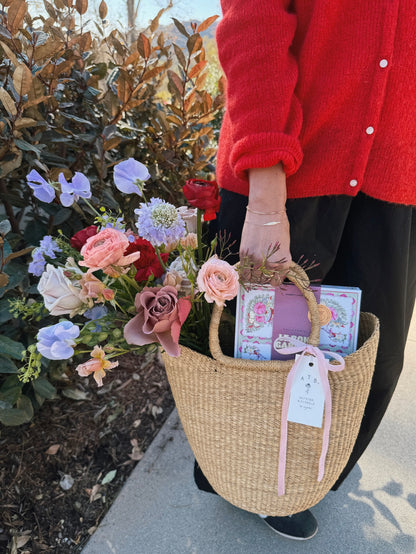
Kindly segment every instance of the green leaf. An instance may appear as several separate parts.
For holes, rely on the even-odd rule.
[[[22,359],[23,353],[26,350],[22,343],[13,340],[7,337],[0,335],[0,354],[4,354],[9,356],[15,359],[20,360]]]
[[[17,367],[9,358],[5,356],[0,354],[0,373],[7,373],[14,374],[19,372],[17,371],[19,371]]]
[[[22,410],[26,414],[27,420],[28,421],[29,421],[33,418],[34,412],[32,403],[30,399],[26,396],[22,394],[18,400],[16,405],[17,409]]]
[[[38,378],[31,383],[36,393],[42,397],[49,399],[53,399],[57,397],[56,388],[45,378]]]
[[[0,400],[9,404],[13,407],[21,394],[22,388],[23,386],[16,375],[10,375],[4,382],[0,389]]]
[[[41,153],[40,149],[25,141],[20,139],[14,139],[16,146],[22,150],[27,151],[31,151],[35,152],[38,158],[40,158]]]
[[[6,298],[0,300],[0,324],[4,323],[10,320],[11,319],[13,319],[13,315],[10,313],[9,308],[9,300]]]
[[[109,472],[104,476],[104,477],[101,484],[104,485],[110,483],[115,478],[117,471],[118,470],[113,470]]]
[[[28,422],[27,415],[26,411],[21,409],[11,408],[7,408],[5,409],[0,409],[0,421],[3,425],[8,426],[17,426]]]

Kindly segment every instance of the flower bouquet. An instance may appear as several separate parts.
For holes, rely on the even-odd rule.
[[[208,330],[211,303],[222,305],[237,295],[239,283],[238,271],[225,260],[230,247],[222,237],[216,237],[206,246],[203,241],[202,222],[214,219],[221,203],[216,182],[190,179],[182,189],[190,206],[176,207],[160,198],[146,198],[145,182],[150,178],[146,166],[131,158],[116,165],[114,169],[114,185],[123,193],[140,197],[133,222],[126,222],[120,213],[115,215],[94,206],[88,178],[77,172],[69,183],[62,172],[56,182],[47,182],[35,169],[28,174],[27,181],[35,197],[44,202],[60,202],[94,217],[94,222],[68,239],[61,233],[58,237],[45,236],[33,252],[29,272],[40,278],[37,287],[44,300],[37,312],[45,308],[57,321],[40,329],[36,336],[37,342],[28,348],[20,379],[27,382],[40,375],[42,359],[67,360],[79,355],[89,356],[76,366],[76,370],[80,376],[92,376],[100,387],[107,372],[118,365],[117,357],[130,351],[142,352],[146,349],[159,346],[170,356],[179,357],[182,344],[208,354]],[[34,312],[35,306],[19,307]]]

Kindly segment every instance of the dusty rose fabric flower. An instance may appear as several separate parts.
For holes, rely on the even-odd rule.
[[[120,362],[111,362],[105,358],[105,352],[100,346],[96,345],[91,353],[91,359],[84,363],[77,366],[76,370],[80,376],[88,376],[92,373],[94,374],[93,376],[98,386],[103,386],[102,378],[106,376],[105,370],[108,370],[118,366]]]
[[[162,287],[145,287],[142,292],[136,295],[135,304],[137,315],[127,323],[124,329],[124,337],[128,344],[143,345],[157,342],[165,349],[168,355],[176,357],[180,355],[179,338],[180,330],[190,310],[191,304],[188,298],[178,298],[176,287],[168,286]]]
[[[127,235],[122,231],[112,228],[107,228],[102,230],[88,239],[80,251],[84,259],[78,263],[79,265],[87,267],[92,271],[101,270],[105,273],[111,276],[118,277],[122,271],[121,267],[130,265],[140,257],[140,252],[134,252],[124,257],[125,250],[129,247],[129,241]]]
[[[83,274],[79,282],[81,286],[80,298],[86,303],[89,299],[96,299],[97,303],[113,300],[115,295],[114,291],[106,287],[106,285],[96,277],[89,270],[87,273]]]
[[[239,286],[238,275],[236,269],[225,261],[220,259],[215,255],[202,265],[197,277],[197,283],[199,290],[204,292],[205,299],[210,303],[214,302],[220,306],[224,304],[226,300],[230,300],[237,295]]]

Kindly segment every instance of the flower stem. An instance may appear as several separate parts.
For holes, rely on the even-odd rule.
[[[156,246],[154,246],[155,251],[159,261],[161,265],[161,266],[165,272],[167,271],[167,267],[163,261],[161,256],[160,253],[159,248]]]
[[[202,210],[198,208],[197,209],[197,231],[198,253],[198,263],[202,263],[203,258],[202,245]]]
[[[84,201],[97,216],[100,217],[101,215],[88,200],[89,199],[83,198]]]

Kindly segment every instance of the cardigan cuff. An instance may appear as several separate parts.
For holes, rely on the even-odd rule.
[[[303,157],[303,153],[298,139],[286,134],[278,132],[265,132],[247,136],[237,142],[233,147],[231,153],[230,162],[236,177],[240,179],[247,180],[247,170],[253,168],[270,167],[282,162],[284,170],[287,176],[294,174],[300,167]]]

